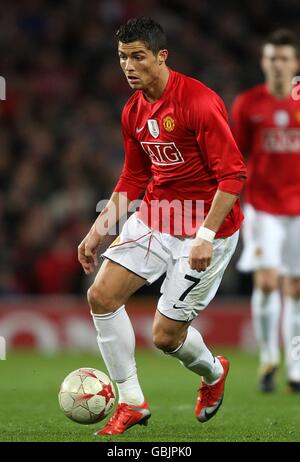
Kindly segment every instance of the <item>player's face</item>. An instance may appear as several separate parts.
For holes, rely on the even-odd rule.
[[[161,63],[165,61],[166,57],[165,54],[166,50],[162,50],[156,55],[143,44],[145,43],[138,41],[130,43],[126,43],[119,42],[118,49],[121,67],[131,88],[137,90],[143,90],[152,85],[159,77]]]
[[[299,63],[294,46],[288,45],[277,46],[270,44],[266,44],[263,49],[262,64],[262,68],[267,80],[276,83],[290,83],[292,79],[298,71]]]

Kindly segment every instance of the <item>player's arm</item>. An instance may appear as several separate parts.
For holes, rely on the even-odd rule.
[[[210,265],[213,252],[213,248],[212,243],[215,235],[232,209],[243,187],[244,182],[246,178],[246,168],[241,154],[234,140],[228,124],[227,115],[223,102],[217,97],[205,112],[205,116],[198,118],[198,129],[197,140],[202,153],[206,158],[209,168],[213,170],[216,176],[218,183],[218,188],[209,211],[202,225],[198,231],[189,256],[189,261],[191,268],[200,271],[204,270]]]
[[[235,203],[238,198],[238,196],[218,190],[217,190],[210,209],[203,223],[201,228],[198,232],[199,236],[195,238],[189,257],[189,261],[191,268],[200,271],[205,270],[210,265],[213,252],[212,242],[216,233],[224,221],[226,217],[230,212]],[[211,239],[211,243],[208,239]]]
[[[122,118],[123,137],[125,152],[125,160],[121,176],[107,205],[101,212],[87,235],[80,244],[78,248],[78,260],[81,263],[86,274],[93,272],[94,268],[98,263],[97,256],[97,252],[103,240],[104,236],[108,234],[110,229],[115,227],[116,223],[126,214],[130,208],[130,203],[140,197],[145,190],[151,176],[151,164],[148,158],[137,141],[129,135]]]
[[[130,202],[125,194],[114,192],[106,206],[101,212],[92,226],[89,232],[81,242],[78,247],[78,259],[82,266],[86,274],[93,272],[94,266],[98,265],[97,251],[100,246],[103,239],[116,224],[128,211]]]

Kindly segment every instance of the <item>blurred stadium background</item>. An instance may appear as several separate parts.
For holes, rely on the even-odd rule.
[[[3,360],[3,336],[7,344],[7,361],[1,361],[0,441],[91,441],[91,429],[74,424],[63,417],[58,408],[57,392],[64,375],[83,365],[105,369],[99,356],[94,329],[86,300],[86,291],[93,279],[85,276],[77,260],[77,246],[96,219],[96,202],[109,197],[121,171],[123,159],[120,119],[122,106],[131,93],[119,68],[114,32],[120,23],[133,16],[150,15],[162,23],[169,37],[170,58],[169,65],[177,70],[199,79],[217,91],[224,98],[228,111],[237,93],[263,80],[258,61],[261,41],[276,27],[290,27],[299,37],[300,29],[299,0],[225,0],[67,0],[63,1],[45,0],[0,1],[0,31],[1,75],[6,79],[6,101],[0,101],[0,348]],[[240,247],[225,275],[221,289],[212,304],[196,321],[208,345],[229,355],[233,365],[225,405],[220,417],[200,430],[192,415],[197,379],[168,358],[152,351],[151,328],[160,282],[141,290],[127,305],[133,322],[139,347],[137,356],[141,380],[155,412],[148,433],[134,428],[119,441],[299,441],[299,405],[289,396],[279,393],[267,399],[255,393],[256,371],[255,343],[250,318],[249,300],[251,279],[238,273],[235,267]]]
[[[77,246],[96,217],[96,205],[99,200],[109,197],[121,171],[123,156],[120,123],[121,108],[131,92],[119,68],[114,32],[120,23],[133,16],[150,15],[162,23],[169,37],[170,58],[169,65],[177,70],[199,79],[220,93],[229,110],[235,94],[263,80],[259,65],[260,42],[275,27],[290,27],[298,36],[300,31],[300,12],[298,0],[247,0],[243,1],[193,0],[73,0],[66,1],[42,0],[11,0],[0,2],[0,30],[1,74],[6,80],[7,90],[6,101],[0,101],[0,178],[1,187],[0,208],[1,223],[0,234],[1,249],[0,262],[0,334],[7,340],[7,347],[36,348],[46,352],[55,352],[64,349],[97,352],[96,339],[85,296],[92,279],[85,276],[77,260]],[[254,341],[249,312],[250,277],[239,274],[235,267],[240,248],[228,270],[216,299],[197,321],[208,344],[253,348]],[[151,346],[151,319],[155,309],[160,283],[142,290],[129,304],[139,346]]]

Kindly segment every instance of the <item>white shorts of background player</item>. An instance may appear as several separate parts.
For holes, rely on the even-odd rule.
[[[260,211],[255,210],[251,205],[247,204],[244,209],[245,220],[242,227],[243,249],[241,256],[237,264],[237,268],[243,272],[251,272],[263,269],[271,268],[278,269],[281,275],[295,278],[300,277],[300,216],[288,216],[274,215]]]

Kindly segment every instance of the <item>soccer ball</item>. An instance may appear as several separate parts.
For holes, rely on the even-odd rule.
[[[62,384],[58,395],[60,408],[67,417],[76,422],[83,424],[91,424],[103,420],[110,412],[114,406],[115,398],[115,391],[112,383],[109,377],[104,373],[96,369],[84,367],[71,372],[64,380]]]

